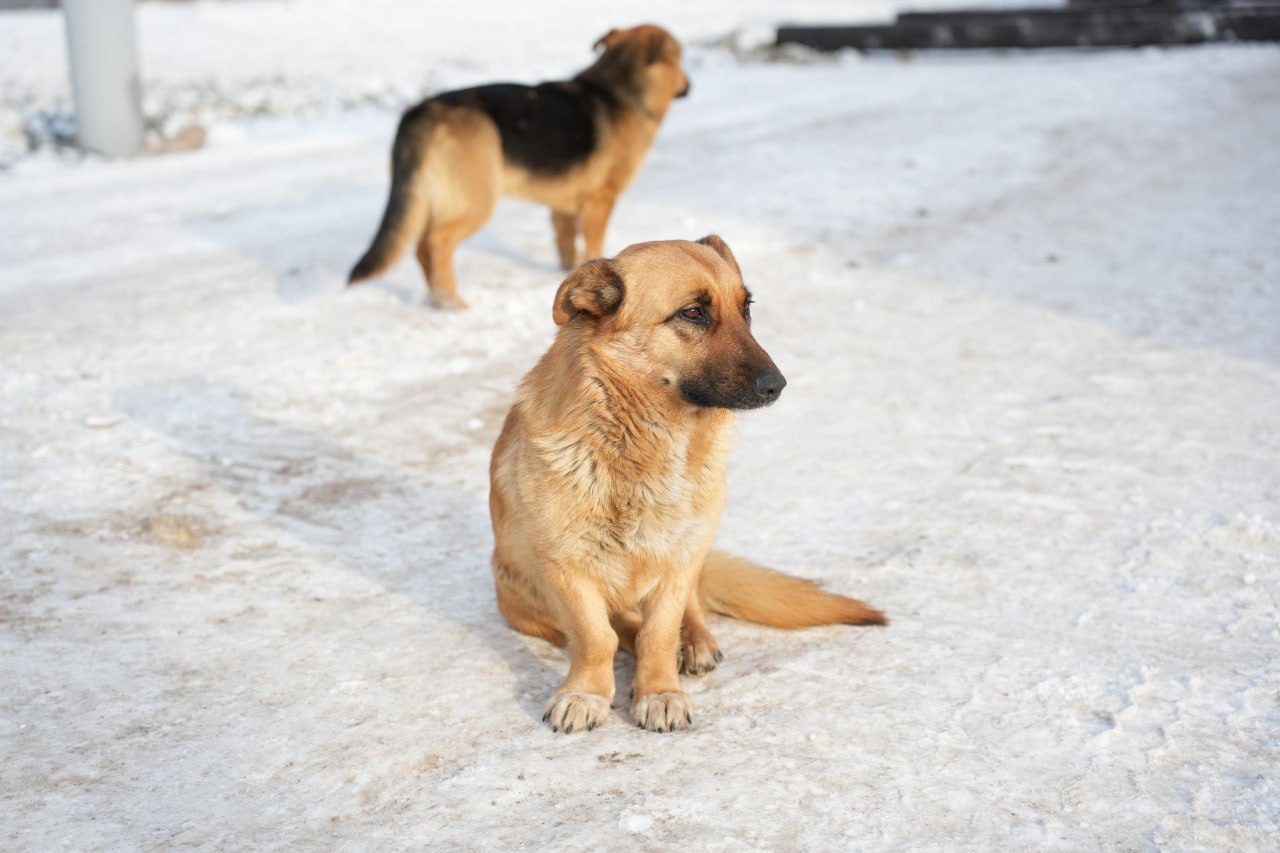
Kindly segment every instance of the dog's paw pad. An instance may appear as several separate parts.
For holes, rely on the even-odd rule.
[[[604,696],[583,692],[569,692],[554,695],[545,706],[543,720],[555,731],[567,734],[589,731],[605,721],[611,707],[611,701]]]
[[[670,732],[680,729],[687,729],[692,722],[691,702],[687,694],[682,691],[644,694],[637,698],[631,705],[631,718],[638,726],[652,731],[663,732]]]

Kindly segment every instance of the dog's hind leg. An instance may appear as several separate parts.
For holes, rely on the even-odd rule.
[[[583,207],[581,218],[586,250],[585,259],[590,260],[604,257],[603,247],[606,228],[616,199],[616,194],[606,190],[600,190],[588,197]]]
[[[454,252],[463,241],[482,226],[489,216],[487,211],[484,216],[472,216],[438,224],[433,221],[419,243],[417,255],[426,276],[431,303],[437,308],[448,309],[464,309],[468,304],[458,295],[453,260]]]
[[[560,647],[566,646],[566,637],[548,614],[531,602],[509,583],[502,579],[499,572],[495,571],[495,585],[498,608],[510,626],[519,632],[546,640]]]
[[[430,288],[429,279],[431,267],[430,254],[430,248],[427,236],[428,232],[425,229],[420,237],[415,251],[415,255],[422,270],[424,277],[428,282],[428,287]]]
[[[562,268],[566,271],[570,271],[574,269],[582,262],[582,258],[578,251],[577,244],[581,221],[578,214],[552,210],[551,219],[555,235],[555,243]]]
[[[680,672],[689,675],[703,675],[714,670],[723,657],[715,637],[706,626],[705,615],[699,596],[695,594],[690,596],[683,618],[680,635]]]
[[[465,239],[480,229],[493,213],[501,193],[501,150],[497,130],[485,119],[469,115],[455,116],[436,129],[428,162],[428,189],[430,200],[430,216],[418,247],[417,255],[426,277],[432,304],[439,308],[466,308],[466,303],[458,295],[453,260],[454,252]]]

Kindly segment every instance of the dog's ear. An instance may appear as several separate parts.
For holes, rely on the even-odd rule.
[[[599,38],[593,45],[593,49],[598,52],[609,48],[615,46],[620,36],[620,31],[615,28]]]
[[[645,66],[653,64],[661,59],[673,58],[678,54],[679,46],[670,35],[660,28],[648,25],[644,25],[628,30],[612,29],[594,43],[595,51],[610,50],[626,46],[629,55]]]
[[[673,38],[663,30],[655,27],[646,27],[640,35],[640,48],[645,65],[651,65],[663,59],[674,58],[678,52],[678,47]]]
[[[557,292],[553,307],[553,318],[557,326],[564,325],[582,313],[596,317],[606,316],[616,311],[622,302],[625,291],[623,280],[614,268],[611,262],[605,259],[597,259],[583,264],[563,281]]]
[[[722,238],[714,234],[710,234],[696,241],[699,244],[709,247],[725,260],[730,265],[741,281],[742,277],[740,268],[731,250]]]

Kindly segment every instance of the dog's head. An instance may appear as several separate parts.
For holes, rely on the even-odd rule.
[[[734,255],[720,237],[712,235],[695,242],[669,241],[636,244],[612,259],[589,261],[569,276],[559,287],[552,314],[557,324],[570,329],[614,367],[657,392],[699,407],[746,409],[769,405],[778,398],[787,381],[751,334],[750,298]]]
[[[655,25],[646,24],[626,29],[613,29],[596,41],[595,48],[602,53],[590,70],[599,78],[608,80],[614,84],[637,90],[650,110],[660,115],[672,99],[686,96],[690,90],[689,80],[681,64],[682,50],[678,41],[666,30]]]

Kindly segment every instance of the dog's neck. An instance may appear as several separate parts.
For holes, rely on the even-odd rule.
[[[536,382],[543,394],[520,395],[530,407],[535,399],[540,399],[539,411],[528,413],[542,423],[582,435],[583,441],[599,445],[595,448],[602,457],[663,457],[671,446],[685,445],[694,433],[717,435],[732,425],[732,411],[692,405],[651,377],[641,375],[605,343],[590,338],[582,329],[570,326],[560,330],[555,343],[525,382]]]
[[[601,69],[599,63],[577,74],[576,80],[587,87],[596,90],[612,101],[628,109],[647,122],[654,131],[658,127],[669,107],[671,99],[659,99],[655,102],[648,98],[642,88],[636,85],[634,78],[619,75],[610,68]]]

